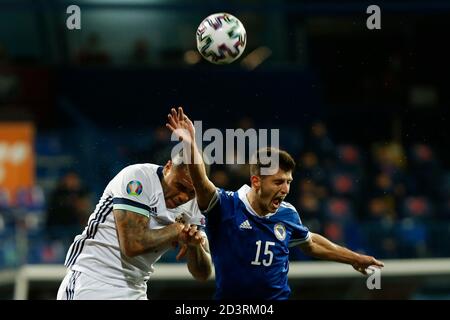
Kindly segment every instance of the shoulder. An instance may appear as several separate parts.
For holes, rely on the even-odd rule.
[[[123,168],[119,174],[139,173],[146,174],[155,174],[157,173],[157,169],[159,166],[152,164],[146,163],[143,163],[139,164],[133,164]]]
[[[123,178],[124,180],[135,179],[147,183],[152,183],[159,180],[157,173],[158,166],[151,164],[134,164],[124,168],[117,176]]]
[[[293,205],[288,202],[283,201],[281,204],[279,209],[280,213],[288,219],[292,221],[298,222],[300,220],[300,216],[297,210]]]
[[[218,188],[216,186],[216,192],[214,198],[216,198],[221,201],[222,200],[228,199],[230,200],[234,198],[234,197],[237,193],[232,191],[224,190],[226,189]]]
[[[221,188],[216,188],[216,191],[214,195],[211,200],[207,209],[203,211],[204,214],[208,213],[213,210],[219,210],[226,213],[229,213],[235,198],[235,192],[225,190]]]
[[[158,179],[156,171],[157,167],[147,164],[136,164],[124,168],[115,178],[108,188],[113,197],[114,209],[120,209],[127,210],[139,213],[147,217],[150,215],[155,215],[158,202],[161,199],[160,194],[162,192],[161,187],[157,185],[155,179]]]
[[[234,193],[236,192],[227,190],[220,188],[216,188],[217,192],[218,193],[225,196],[230,197],[232,197],[236,194]]]
[[[135,164],[126,167],[120,171],[110,183],[107,188],[111,190],[113,194],[124,196],[128,195],[134,198],[141,195],[153,196],[155,193],[160,191],[160,184],[157,172],[158,165],[146,164]]]
[[[280,209],[286,212],[287,213],[296,214],[298,215],[297,209],[291,204],[288,202],[282,201],[280,207]]]

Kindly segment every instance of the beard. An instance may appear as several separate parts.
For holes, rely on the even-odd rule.
[[[258,194],[260,206],[265,212],[273,213],[274,212],[279,208],[284,197],[279,196],[278,193],[271,191],[265,190],[261,187],[257,194]]]

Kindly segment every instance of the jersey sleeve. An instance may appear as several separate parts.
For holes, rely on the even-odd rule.
[[[302,224],[302,222],[298,213],[295,209],[291,209],[293,210],[292,218],[293,222],[292,225],[293,227],[292,234],[291,238],[289,242],[289,247],[293,247],[309,241],[311,236],[310,232],[308,228]]]
[[[235,211],[234,208],[234,192],[228,191],[217,187],[216,192],[211,200],[209,205],[207,209],[202,213],[206,216],[208,227],[219,227],[226,220],[233,216]]]
[[[112,187],[113,197],[113,209],[119,209],[131,211],[148,217],[152,216],[156,216],[156,211],[157,197],[155,193],[154,181],[151,180],[143,170],[143,169],[135,166],[131,166],[126,168],[116,177],[117,181],[116,180]]]

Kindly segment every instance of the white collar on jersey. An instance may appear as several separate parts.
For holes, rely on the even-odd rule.
[[[251,187],[246,184],[244,184],[238,191],[237,190],[239,199],[243,202],[246,208],[251,214],[260,218],[268,218],[276,214],[278,210],[278,208],[275,212],[262,216],[257,214],[253,208],[251,206],[247,198],[247,193],[251,191]]]

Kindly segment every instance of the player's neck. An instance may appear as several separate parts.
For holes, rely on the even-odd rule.
[[[248,201],[250,205],[254,212],[260,216],[264,216],[270,213],[271,212],[269,212],[260,206],[260,202],[258,200],[257,202],[257,197],[256,193],[252,188],[246,195]]]
[[[163,176],[160,178],[161,188],[162,188],[164,197],[165,197],[168,192],[168,185],[166,181],[165,180],[165,176]]]

